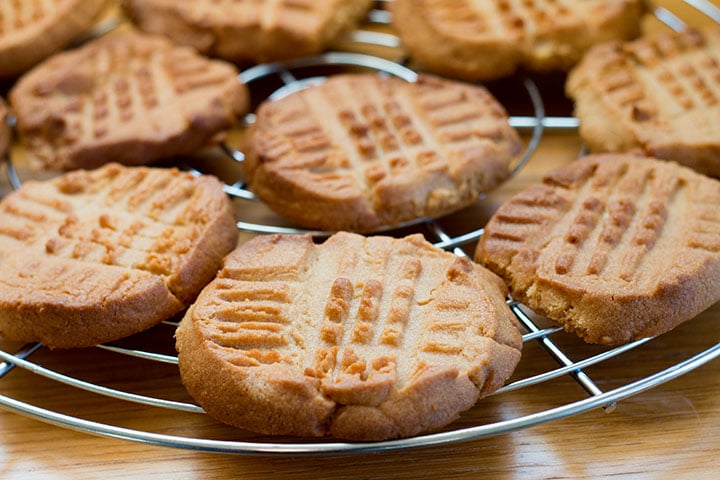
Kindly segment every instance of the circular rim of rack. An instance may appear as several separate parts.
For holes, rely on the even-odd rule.
[[[228,441],[160,434],[94,422],[37,407],[0,394],[0,406],[18,413],[52,425],[95,435],[166,447],[210,452],[253,455],[298,455],[385,452],[444,445],[476,440],[535,426],[543,423],[568,417],[591,409],[610,405],[615,402],[650,389],[680,376],[720,356],[720,342],[709,348],[669,367],[630,383],[606,392],[539,412],[492,423],[400,439],[375,442],[335,442],[289,443]],[[643,343],[648,339],[642,339],[629,347]],[[10,354],[3,356],[14,357]]]
[[[340,454],[395,451],[472,441],[518,430],[578,414],[597,407],[612,409],[615,402],[658,386],[693,370],[720,356],[720,341],[714,345],[654,373],[605,392],[599,391],[590,392],[590,397],[537,412],[500,421],[388,441],[359,443],[329,442],[290,443],[230,441],[161,434],[95,422],[45,409],[12,398],[0,393],[0,407],[43,422],[69,429],[99,436],[173,448],[233,454],[274,455]],[[536,109],[536,117],[514,117],[514,126],[533,128],[533,135],[526,150],[533,149],[524,162],[530,158],[541,138],[544,127],[577,128],[577,122],[572,118],[545,118],[542,97],[533,81],[526,78],[525,86],[536,108],[534,94],[540,100],[540,110]],[[582,372],[582,368],[635,348],[652,339],[646,338],[618,347],[576,363],[566,364],[539,376],[552,379],[562,374]],[[34,372],[43,368],[23,359],[42,347],[42,344],[30,344],[20,353],[12,354],[0,349],[0,379],[16,366]],[[401,77],[416,78],[417,74],[398,63],[369,55],[346,52],[329,52],[327,58],[344,62],[351,56],[363,57],[360,62],[382,63]],[[548,336],[560,329],[538,329],[516,303],[510,302],[510,306],[517,318],[528,327],[529,333],[524,335],[524,340],[538,340],[546,347],[556,348]],[[483,228],[451,239],[431,220],[424,219],[416,223],[426,222],[440,239],[435,245],[446,249],[476,239],[482,232]],[[683,0],[688,4],[720,24],[720,8],[706,0]],[[238,78],[250,81],[284,67],[279,64],[266,64],[251,68],[241,73]],[[654,15],[673,30],[682,27],[682,20],[663,7],[655,7]],[[4,159],[8,181],[14,190],[22,184],[8,151]],[[542,381],[530,376],[498,390],[510,390]],[[317,59],[307,57],[290,63],[300,68]],[[228,157],[237,161],[232,149],[226,149],[221,145]],[[288,233],[297,233],[302,231],[277,227]],[[372,32],[364,32],[363,38],[372,40]],[[14,127],[14,119],[10,115],[7,120],[9,126]],[[322,235],[330,232],[309,232]],[[227,186],[226,191],[232,191],[233,186]],[[383,37],[379,45],[388,40]],[[102,346],[110,350],[114,347]],[[134,353],[126,350],[127,355]]]

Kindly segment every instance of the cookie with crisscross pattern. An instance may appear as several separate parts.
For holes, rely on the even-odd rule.
[[[323,83],[261,105],[249,136],[245,169],[250,188],[276,212],[300,225],[312,228],[366,232],[420,218],[441,216],[468,206],[509,177],[512,163],[523,146],[518,134],[509,124],[507,113],[495,98],[483,87],[429,76],[420,76],[415,82],[369,74],[345,74],[331,77]]]
[[[720,299],[720,182],[672,162],[624,154],[590,155],[549,174],[542,181],[508,200],[488,223],[476,253],[476,259],[501,276],[509,285],[512,296],[536,311],[547,316],[591,343],[614,344],[663,333],[696,315]]]
[[[567,92],[575,101],[575,115],[580,119],[580,134],[593,152],[619,152],[637,149],[650,156],[677,161],[702,173],[720,177],[720,28],[703,31],[664,32],[625,43],[615,42],[597,47],[588,52],[581,63],[571,72],[567,84]]]
[[[585,51],[594,44],[617,39],[631,39],[640,34],[641,19],[645,11],[643,0],[395,0],[390,4],[394,26],[412,60],[428,71],[450,77],[486,81],[510,75],[522,68],[534,71],[566,70],[579,61]]]
[[[56,54],[22,77],[10,92],[10,101],[17,118],[17,135],[34,160],[39,160],[44,168],[55,170],[71,170],[77,168],[93,168],[109,162],[117,162],[127,165],[142,165],[161,159],[193,152],[212,143],[235,123],[236,117],[248,108],[247,88],[239,82],[237,69],[228,63],[204,58],[189,47],[180,47],[163,38],[129,31],[110,34],[74,50]]]
[[[79,170],[45,181],[29,181],[0,200],[0,336],[17,341],[39,341],[51,347],[84,347],[110,341],[142,331],[182,311],[216,274],[223,256],[235,247],[238,234],[231,205],[218,180],[209,176],[196,177],[173,169],[130,167],[111,164],[92,171]]]
[[[339,233],[317,246],[309,236],[279,235],[256,237],[228,255],[218,276],[206,287],[182,320],[176,334],[181,377],[189,392],[211,416],[231,425],[266,434],[329,436],[356,440],[380,440],[413,435],[442,428],[479,399],[500,387],[511,375],[520,358],[521,338],[515,319],[506,303],[506,287],[497,276],[471,261],[433,247],[419,235],[402,238]]]
[[[101,15],[110,2],[106,0],[3,0],[0,4],[0,11],[2,15],[0,22],[0,77],[8,77],[20,74],[45,58],[65,47],[73,40],[89,31]]]

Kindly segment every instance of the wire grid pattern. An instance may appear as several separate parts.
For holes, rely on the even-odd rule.
[[[563,332],[561,327],[544,327],[523,306],[509,298],[509,306],[526,331],[523,337],[523,343],[537,342],[558,367],[514,380],[492,394],[500,395],[563,377],[570,377],[587,393],[586,397],[543,410],[502,420],[466,427],[449,426],[450,430],[403,439],[368,443],[324,442],[273,442],[268,436],[267,441],[231,441],[189,436],[170,435],[122,427],[94,421],[45,409],[0,393],[0,407],[55,425],[97,435],[174,448],[241,454],[314,454],[374,452],[443,445],[477,439],[510,432],[602,407],[609,413],[615,408],[616,402],[678,377],[720,356],[720,342],[657,372],[631,380],[604,392],[586,371],[590,367],[611,359],[650,342],[650,337],[623,345],[593,351],[582,359],[573,359],[555,342],[555,336]],[[97,395],[165,410],[189,413],[205,414],[198,405],[142,395],[115,389],[67,375],[30,360],[31,355],[46,347],[32,342],[11,353],[0,349],[0,380],[17,367],[34,375]],[[367,68],[413,81],[416,74],[399,63],[365,55],[336,52],[281,64],[260,65],[243,72],[240,79],[247,84],[277,75],[284,85],[270,95],[276,97],[287,94],[322,80],[316,77],[297,78],[294,71],[310,66],[341,65]],[[533,129],[526,151],[516,166],[516,172],[531,157],[545,129],[577,129],[578,123],[574,117],[546,117],[541,96],[533,80],[525,79],[523,83],[533,108],[534,116],[510,116],[510,123],[518,129]],[[426,235],[437,247],[465,256],[462,246],[478,239],[483,233],[481,228],[455,236],[446,233],[438,221],[425,219],[418,223]],[[108,344],[94,347],[126,358],[133,357],[141,361],[177,365],[177,356],[156,352],[149,344],[137,349]],[[330,232],[316,232],[273,225],[238,222],[239,229],[257,233],[308,233],[318,236],[327,236]],[[351,34],[351,41],[398,47],[399,42],[395,36],[376,32],[356,31]],[[707,0],[685,0],[689,4],[720,24],[720,10]],[[671,28],[678,30],[684,27],[683,21],[665,8],[655,8],[654,15]],[[258,201],[242,182],[225,186],[227,195],[248,201]],[[11,161],[6,159],[6,173],[11,185],[17,189],[21,183]],[[231,161],[243,162],[243,153],[223,144],[222,149]],[[370,13],[370,20],[379,23],[389,23],[387,12],[378,8]],[[100,25],[100,32],[108,31],[112,26]],[[178,324],[167,320],[170,331]],[[171,346],[174,339],[170,333],[166,339]],[[250,114],[244,121],[251,124],[254,118]]]

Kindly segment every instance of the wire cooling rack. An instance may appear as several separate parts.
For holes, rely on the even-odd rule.
[[[375,452],[452,444],[506,433],[563,418],[596,408],[611,412],[618,401],[649,389],[682,375],[720,356],[720,343],[678,347],[678,356],[665,369],[609,381],[600,374],[588,374],[590,370],[611,361],[642,362],[643,347],[649,347],[653,339],[647,338],[617,347],[587,346],[508,298],[509,306],[525,329],[523,357],[518,368],[521,373],[489,398],[504,403],[513,403],[513,391],[539,386],[551,389],[552,382],[561,378],[570,379],[586,393],[578,400],[559,401],[557,405],[530,411],[518,409],[519,414],[490,416],[488,420],[471,424],[456,422],[441,432],[385,442],[353,443],[251,436],[246,440],[228,439],[246,437],[241,432],[211,436],[204,427],[195,429],[185,415],[204,415],[202,408],[191,402],[177,401],[182,395],[171,391],[167,396],[142,394],[110,386],[112,373],[132,371],[138,382],[152,383],[156,366],[167,366],[178,377],[173,335],[177,322],[169,321],[128,340],[73,352],[75,362],[87,362],[90,370],[97,356],[112,356],[113,372],[94,372],[88,377],[66,371],[54,359],[66,353],[51,351],[37,343],[20,346],[11,352],[0,348],[0,406],[47,423],[96,435],[176,448],[239,454],[315,454]],[[46,380],[88,395],[89,403],[105,398],[157,411],[164,424],[153,429],[132,428],[83,418],[80,406],[67,413],[45,408],[29,401],[4,395],[2,380],[17,368],[28,374],[29,389],[41,388],[40,383]],[[348,52],[334,52],[291,62],[257,66],[241,73],[241,80],[251,86],[279,83],[269,96],[281,96],[323,80],[326,69],[367,69],[413,81],[416,73],[402,65],[402,59],[391,60]],[[575,130],[579,123],[572,116],[546,116],[541,91],[532,79],[521,79],[519,83],[529,106],[530,115],[510,112],[510,122],[516,128],[529,130],[526,150],[515,166],[515,173],[531,158],[546,129]],[[418,228],[437,246],[466,256],[462,247],[482,236],[482,227],[455,235],[447,234],[440,220],[424,219],[406,227]],[[238,229],[256,233],[307,233],[277,222],[238,221]],[[399,46],[398,38],[385,33],[359,30],[351,34],[350,42],[367,43],[394,48]],[[225,186],[226,193],[242,202],[260,203],[239,179]],[[720,10],[706,0],[685,0],[689,4],[720,24]],[[684,23],[668,9],[657,7],[653,14],[672,29],[683,29]],[[243,163],[242,152],[226,144],[221,148],[226,161]],[[22,183],[9,157],[6,162],[6,173],[12,186],[17,189]],[[369,20],[375,23],[389,23],[388,13],[379,7],[370,13]],[[171,434],[183,420],[189,425],[181,434]],[[189,164],[185,167],[199,174],[204,172],[200,167]],[[113,26],[104,24],[99,31],[108,31]],[[330,232],[309,232],[324,237]],[[251,124],[254,118],[250,114],[244,121]],[[611,388],[604,390],[599,384],[609,384]],[[174,389],[183,389],[177,380]],[[551,359],[550,368],[543,359]]]

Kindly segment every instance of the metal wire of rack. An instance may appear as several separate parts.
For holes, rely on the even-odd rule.
[[[586,392],[586,396],[578,400],[565,402],[553,407],[471,426],[449,426],[447,430],[415,437],[381,442],[357,443],[291,440],[284,442],[263,438],[259,441],[227,440],[188,435],[177,435],[124,427],[82,418],[79,412],[71,415],[47,409],[0,393],[0,407],[57,426],[96,435],[174,448],[238,454],[318,454],[376,452],[452,444],[507,433],[602,407],[610,413],[618,401],[652,388],[684,374],[720,356],[720,343],[714,344],[659,371],[633,379],[605,391],[598,384],[598,379],[587,373],[588,369],[652,343],[649,337],[622,346],[588,350],[581,355],[568,353],[557,338],[564,334],[560,327],[548,326],[520,304],[508,298],[509,306],[526,331],[523,337],[524,345],[535,343],[559,366],[515,379],[494,393],[492,397],[509,396],[514,391],[568,376]],[[48,352],[42,344],[32,343],[11,352],[0,349],[0,381],[17,368],[59,384],[100,396],[172,413],[204,414],[202,408],[195,404],[116,389],[64,373],[29,359],[39,352]],[[321,80],[315,77],[299,79],[293,71],[310,66],[347,65],[373,69],[412,81],[416,73],[398,63],[364,55],[336,52],[283,64],[262,65],[242,72],[240,80],[250,83],[277,74],[284,84],[274,95],[281,95]],[[575,117],[546,117],[541,95],[532,79],[525,79],[523,83],[535,114],[531,116],[511,115],[510,121],[513,126],[533,130],[526,151],[516,168],[521,168],[532,155],[546,129],[574,130],[579,126]],[[161,352],[173,343],[172,332],[177,322],[168,321],[156,328],[167,328],[162,335],[166,343],[160,347],[155,342],[144,343],[139,347],[129,347],[116,344],[101,345],[87,350],[104,352],[126,359],[175,366],[178,360],[175,355]],[[476,240],[482,233],[482,228],[454,236],[448,234],[437,220],[423,219],[419,225],[438,247],[451,250],[458,255],[467,255],[461,246]],[[352,34],[352,41],[374,43],[386,46],[398,46],[398,39],[383,33],[359,31]],[[308,233],[291,227],[240,222],[237,228],[257,233]],[[720,24],[720,10],[707,0],[684,1]],[[683,29],[684,23],[670,11],[657,7],[653,14],[672,29]],[[239,182],[225,187],[228,194],[245,201],[256,201],[253,194]],[[8,180],[13,188],[19,188],[22,182],[8,157],[5,163]],[[390,21],[386,11],[378,9],[370,13],[371,22],[386,23]],[[243,153],[223,144],[225,155],[233,161],[243,162]],[[308,232],[322,237],[329,232]],[[105,31],[112,26],[103,25],[101,30]]]

